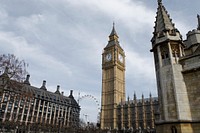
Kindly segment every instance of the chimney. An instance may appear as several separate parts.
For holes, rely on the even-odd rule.
[[[47,90],[46,87],[46,81],[44,80],[43,79],[43,83],[40,89]]]
[[[46,87],[44,86],[46,86],[46,81],[44,79],[43,82],[42,86]]]
[[[57,91],[61,90],[60,89],[60,86],[58,84],[57,86]]]
[[[70,95],[73,95],[73,90],[70,90]]]
[[[73,90],[70,90],[70,93],[69,98],[74,98],[73,95]]]
[[[27,75],[25,80],[24,83],[24,84],[31,85],[29,81],[30,77],[30,75]]]
[[[60,95],[60,85],[57,85],[57,89],[55,93]]]

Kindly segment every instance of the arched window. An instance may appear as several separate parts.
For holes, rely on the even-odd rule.
[[[168,46],[164,45],[165,46],[161,46],[160,49],[161,53],[162,63],[163,66],[171,64],[170,63],[169,50]]]
[[[172,126],[171,129],[172,133],[177,133],[177,128],[174,126]]]

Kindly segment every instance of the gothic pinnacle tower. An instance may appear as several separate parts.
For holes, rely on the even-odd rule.
[[[182,63],[181,65],[180,60],[184,55],[184,50],[185,46],[183,43],[182,37],[179,31],[175,27],[175,26],[172,22],[172,20],[167,12],[167,11],[163,5],[161,0],[158,0],[158,6],[157,13],[154,30],[153,34],[152,43],[152,50],[150,51],[154,53],[155,66],[157,82],[158,96],[159,100],[160,112],[160,117],[156,121],[156,127],[158,133],[176,133],[177,131],[180,133],[188,133],[192,131],[192,128],[190,122],[192,121],[188,93],[182,72],[183,70]]]

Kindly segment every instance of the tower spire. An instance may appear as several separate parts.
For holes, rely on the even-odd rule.
[[[120,47],[118,39],[119,38],[115,29],[115,24],[113,21],[113,25],[112,30],[109,36],[109,40],[107,46],[105,47],[109,47],[115,45],[119,45]]]
[[[113,26],[110,36],[114,36],[114,35],[118,37],[117,33],[115,29],[115,22],[113,22]]]
[[[197,13],[198,25],[197,30],[200,30],[200,15],[198,14]]]
[[[155,32],[162,32],[166,30],[171,30],[176,29],[173,23],[172,22],[172,18],[171,20],[170,16],[165,8],[162,3],[162,0],[158,0],[158,6],[156,20],[155,25],[156,23],[155,28]]]
[[[156,19],[154,28],[153,37],[151,41],[152,41],[153,45],[153,46],[159,43],[170,40],[177,41],[182,41],[182,37],[180,33],[176,27],[175,29],[175,24],[173,23],[171,18],[166,9],[162,3],[162,0],[158,0],[158,4]]]

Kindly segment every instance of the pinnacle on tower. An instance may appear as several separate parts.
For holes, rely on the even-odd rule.
[[[135,91],[134,92],[134,100],[136,100],[137,99]]]
[[[119,45],[120,47],[118,39],[119,38],[115,29],[115,24],[113,21],[113,27],[111,32],[109,36],[109,39],[108,43],[106,47],[112,46],[115,45]]]
[[[197,30],[200,30],[200,18],[199,14],[197,14],[198,24]]]
[[[117,33],[115,29],[115,23],[113,21],[113,26],[110,36],[114,36],[114,35],[118,37]]]
[[[151,92],[150,92],[149,96],[151,99],[152,95]]]
[[[155,25],[156,23],[155,28],[154,32],[156,33],[161,32],[162,32],[166,30],[171,30],[176,29],[173,23],[172,24],[172,19],[170,19],[170,16],[165,8],[162,3],[162,0],[158,0],[158,6],[156,20]]]
[[[153,47],[157,44],[161,43],[162,42],[171,40],[176,41],[182,41],[182,37],[180,33],[177,28],[176,28],[174,23],[173,23],[171,18],[170,17],[170,16],[162,3],[162,0],[158,0],[158,4],[156,19],[154,28],[153,37],[151,41],[153,45]]]

